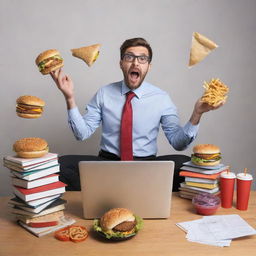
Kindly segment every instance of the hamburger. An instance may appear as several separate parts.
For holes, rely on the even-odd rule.
[[[191,156],[191,160],[194,164],[202,166],[214,166],[219,164],[221,159],[221,156],[220,149],[218,146],[211,144],[199,144],[193,147],[193,153]]]
[[[36,158],[41,157],[48,153],[49,149],[48,144],[44,139],[36,137],[33,137],[29,138],[23,138],[19,140],[16,141],[13,146],[13,150],[16,152],[18,157],[25,158]]]
[[[44,75],[49,74],[49,73],[58,69],[64,66],[64,62],[62,57],[60,55],[59,51],[55,49],[51,49],[43,52],[37,57],[35,61],[37,66],[38,66],[40,72]]]
[[[95,44],[93,45],[87,46],[74,49],[71,49],[71,51],[73,56],[82,59],[90,68],[92,65],[97,59],[99,55],[99,50],[101,46],[100,44]]]
[[[103,234],[108,239],[123,239],[136,235],[138,231],[142,228],[142,219],[137,216],[136,216],[129,210],[125,208],[113,208],[107,212],[98,220],[99,219],[94,220],[94,230]]]
[[[23,95],[25,96],[20,96],[16,101],[16,112],[19,117],[31,119],[41,117],[45,103],[43,100],[35,96]]]

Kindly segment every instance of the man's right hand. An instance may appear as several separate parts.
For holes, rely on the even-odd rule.
[[[75,102],[74,93],[74,87],[73,82],[69,76],[65,74],[64,73],[62,69],[57,69],[59,70],[52,71],[50,74],[60,91],[62,92],[66,100],[68,109],[70,109],[76,106]]]

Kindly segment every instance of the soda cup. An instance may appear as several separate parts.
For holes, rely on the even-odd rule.
[[[236,208],[240,210],[247,210],[248,206],[248,203],[250,195],[250,191],[253,178],[251,174],[245,173],[240,173],[238,174],[237,175],[237,199]]]
[[[233,199],[234,187],[236,176],[233,172],[227,171],[225,171],[221,173],[220,178],[221,199],[221,206],[224,208],[231,208],[233,203]]]

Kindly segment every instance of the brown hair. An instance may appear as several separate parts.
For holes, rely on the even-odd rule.
[[[141,38],[131,38],[133,39],[128,39],[125,41],[123,43],[120,48],[120,56],[122,60],[124,55],[124,54],[127,48],[131,47],[142,46],[148,49],[149,55],[149,63],[151,62],[153,53],[152,52],[151,46],[149,44],[145,39]]]

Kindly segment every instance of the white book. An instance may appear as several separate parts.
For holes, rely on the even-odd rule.
[[[65,202],[62,202],[62,199],[58,199],[47,207],[50,207],[48,208],[47,208],[38,213],[32,212],[22,209],[19,208],[15,206],[15,207],[11,209],[11,213],[16,214],[22,215],[29,216],[32,218],[41,216],[55,212],[60,211],[65,209]],[[60,201],[61,204],[55,203],[58,204],[54,206],[55,202],[58,202],[56,201]],[[64,199],[63,201],[65,201]]]
[[[49,227],[37,228],[31,227],[20,221],[18,221],[19,225],[20,225],[27,230],[36,236],[39,237],[46,235],[55,231],[61,229],[65,227],[73,224],[74,222],[75,224],[75,220],[69,217],[65,216],[64,216],[62,217],[61,217],[58,225]]]
[[[64,193],[66,184],[60,181],[56,182],[38,187],[30,189],[20,188],[22,187],[13,186],[13,191],[16,196],[27,202],[33,200],[42,198],[58,194]]]
[[[59,175],[55,174],[51,174],[31,181],[27,181],[27,180],[14,177],[12,177],[12,185],[19,186],[19,187],[28,188],[28,189],[37,187],[48,184],[55,182],[57,182],[59,179]]]
[[[15,163],[21,166],[22,167],[30,166],[41,163],[48,161],[52,159],[56,159],[58,158],[58,154],[54,153],[47,153],[47,154],[41,157],[37,158],[22,158],[15,156],[8,156],[4,157],[4,161]]]
[[[45,170],[29,172],[25,173],[25,174],[14,171],[11,171],[11,175],[12,174],[15,176],[24,180],[30,181],[46,176],[51,174],[58,173],[60,170],[59,164],[55,166],[50,168],[45,169]]]
[[[21,172],[23,174],[27,173],[25,172],[39,171],[52,167],[58,165],[58,160],[56,159],[52,159],[54,160],[51,160],[41,163],[28,167],[22,167],[14,163],[10,162],[4,162],[4,166],[11,170],[18,171],[16,172]]]
[[[27,202],[24,201],[17,197],[13,198],[8,202],[9,204],[18,205],[22,205],[27,204],[27,205],[35,208],[39,206],[40,206],[40,205],[58,198],[61,197],[61,194],[57,194],[52,196],[47,197],[34,200]]]
[[[37,214],[38,213],[39,213],[44,210],[47,206],[51,205],[55,200],[59,200],[58,199],[54,199],[52,200],[40,205],[41,206],[35,207],[37,208],[28,205],[22,204],[24,205],[18,205],[19,208],[26,211]]]

